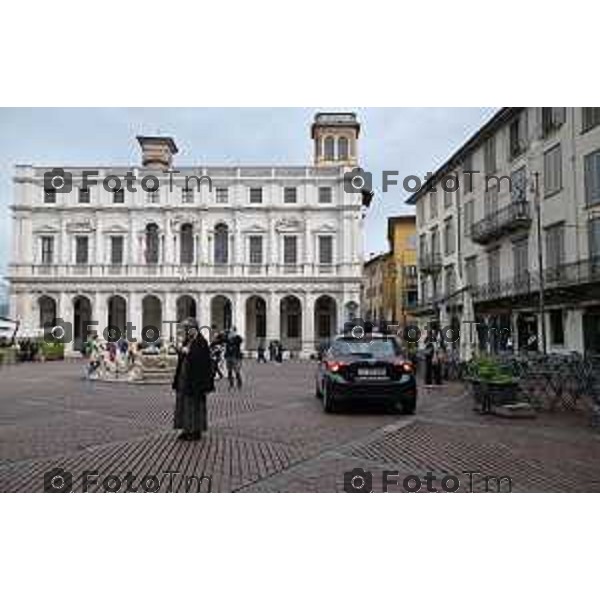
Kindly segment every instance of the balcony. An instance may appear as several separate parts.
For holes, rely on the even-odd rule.
[[[596,299],[598,295],[597,285],[600,284],[600,256],[579,261],[558,265],[544,270],[544,294],[547,301],[555,299],[568,299],[576,302],[588,299]],[[472,288],[471,292],[474,302],[478,303],[489,302],[502,302],[514,305],[519,298],[526,303],[531,303],[533,294],[539,295],[540,285],[538,272],[530,273],[526,272],[514,277],[495,282],[491,282]]]
[[[486,244],[500,238],[509,233],[522,229],[526,229],[530,227],[531,223],[530,204],[524,200],[518,202],[514,202],[479,221],[473,224],[471,230],[471,237],[474,242],[480,244]]]
[[[428,252],[420,255],[419,258],[419,266],[420,270],[424,273],[435,273],[439,271],[442,267],[442,260],[441,253],[437,252]]]

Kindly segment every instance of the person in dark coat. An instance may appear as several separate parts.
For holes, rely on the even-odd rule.
[[[425,362],[425,385],[432,385],[433,375],[433,360],[435,352],[435,348],[433,343],[430,340],[426,345],[424,354]]]
[[[207,428],[207,411],[206,407],[207,393],[214,391],[214,375],[209,346],[206,340],[199,332],[196,320],[189,318],[183,322],[184,341],[178,352],[178,359],[172,387],[176,393],[176,401],[174,419],[174,428],[183,430],[179,438],[187,441],[201,439],[203,433]]]

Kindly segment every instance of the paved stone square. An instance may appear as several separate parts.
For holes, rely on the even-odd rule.
[[[0,372],[0,492],[42,492],[45,473],[58,467],[72,474],[73,491],[81,491],[83,471],[97,471],[97,483],[88,490],[103,492],[102,482],[113,476],[109,486],[120,482],[120,491],[126,491],[127,474],[132,473],[131,490],[154,491],[152,483],[141,485],[149,475],[159,478],[161,491],[208,491],[209,485],[201,476],[209,477],[212,492],[344,492],[344,473],[357,468],[372,473],[372,491],[382,491],[383,471],[390,471],[388,491],[404,491],[404,481],[416,487],[415,476],[421,480],[420,491],[440,490],[444,477],[459,477],[461,491],[497,490],[495,477],[510,476],[513,491],[600,491],[600,435],[590,428],[585,413],[545,413],[530,421],[514,421],[473,413],[470,399],[460,384],[449,384],[435,390],[420,388],[417,415],[407,417],[366,410],[326,415],[314,395],[314,364],[306,362],[259,365],[249,361],[245,366],[246,385],[242,391],[228,391],[226,382],[219,382],[209,401],[210,430],[203,440],[191,443],[179,441],[171,426],[174,399],[169,386],[84,381],[82,362],[6,366]],[[425,485],[424,479],[431,472],[436,482]],[[478,472],[469,478],[465,471]],[[506,492],[506,479],[500,489]]]

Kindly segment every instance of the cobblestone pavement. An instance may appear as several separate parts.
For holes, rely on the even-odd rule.
[[[168,386],[83,381],[80,362],[4,366],[0,394],[0,492],[43,491],[44,473],[59,467],[72,474],[73,491],[81,491],[83,471],[97,471],[97,481],[88,491],[104,491],[102,483],[125,492],[130,472],[129,488],[146,491],[186,491],[288,492],[303,491],[331,492],[344,490],[344,473],[357,468],[372,473],[372,491],[382,491],[383,471],[390,471],[388,491],[404,491],[405,486],[422,490],[452,490],[457,476],[461,491],[497,491],[498,480],[484,477],[511,477],[512,491],[600,491],[600,435],[591,429],[583,413],[543,414],[531,421],[516,421],[478,415],[471,410],[471,401],[460,385],[452,383],[435,390],[420,388],[417,415],[408,417],[363,410],[326,415],[313,395],[313,365],[308,363],[245,365],[247,383],[242,391],[229,392],[224,381],[209,399],[210,430],[201,442],[182,443],[171,428],[173,397]],[[508,489],[508,480],[498,483],[503,491]],[[430,471],[435,480],[423,481]]]

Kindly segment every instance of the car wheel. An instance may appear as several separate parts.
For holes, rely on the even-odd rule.
[[[318,379],[316,379],[315,382],[315,394],[316,398],[321,399],[322,399],[323,395],[322,391],[320,388]]]
[[[415,413],[416,407],[416,403],[413,401],[409,402],[406,402],[403,404],[402,413],[408,415],[416,414]]]
[[[335,402],[331,388],[331,386],[328,382],[324,382],[322,391],[323,407],[325,413],[331,413],[335,412]]]

